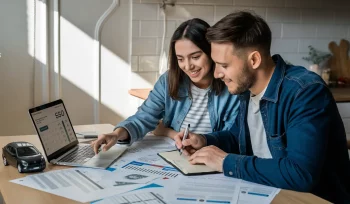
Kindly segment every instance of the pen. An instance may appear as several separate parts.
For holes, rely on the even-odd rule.
[[[183,139],[182,140],[183,142],[186,138],[187,140],[187,138],[189,131],[190,124],[188,124],[185,130]],[[180,151],[180,155],[182,155],[182,154],[184,147],[185,146],[183,146]]]

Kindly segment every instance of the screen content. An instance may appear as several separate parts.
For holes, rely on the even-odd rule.
[[[48,156],[70,143],[76,140],[76,137],[73,130],[68,118],[67,114],[62,103],[36,112],[31,114],[33,118],[36,128],[37,128],[45,150]]]

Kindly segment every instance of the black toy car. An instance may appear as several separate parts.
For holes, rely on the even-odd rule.
[[[19,173],[28,172],[38,171],[42,171],[44,170],[46,166],[46,162],[44,158],[40,152],[31,143],[25,142],[13,142],[6,145],[6,146],[2,148],[2,153],[3,163],[5,166],[12,165],[12,166],[17,167]]]

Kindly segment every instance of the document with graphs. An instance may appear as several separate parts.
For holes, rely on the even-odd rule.
[[[139,172],[120,171],[114,171],[112,172],[107,170],[88,168],[69,168],[71,169],[58,170],[26,176],[26,177],[13,180],[11,182],[32,188],[64,197],[84,203],[94,201],[139,188],[143,186],[147,183],[159,178],[159,176],[154,176]]]

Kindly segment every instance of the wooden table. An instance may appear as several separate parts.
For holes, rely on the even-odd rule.
[[[350,102],[350,88],[332,88],[330,89],[337,103],[338,102]]]
[[[131,95],[144,100],[147,99],[147,98],[149,94],[152,89],[131,89],[127,92]]]
[[[9,180],[20,178],[25,176],[29,174],[20,174],[15,167],[9,166],[3,166],[3,162],[1,162],[0,167],[0,191],[4,199],[5,203],[9,204],[16,203],[14,204],[21,203],[45,204],[48,203],[66,203],[64,204],[78,203],[78,202],[62,197],[58,196],[34,189],[9,182]],[[281,190],[279,194],[275,198],[272,203],[295,204],[308,203],[312,204],[317,203],[319,204],[330,203],[320,198],[309,193],[302,193],[293,191],[285,190]],[[0,146],[2,147],[11,142],[16,141],[26,141],[31,143],[37,147],[39,151],[44,152],[37,135],[27,135],[25,136],[0,136]],[[101,124],[99,125],[93,125],[75,126],[74,128],[77,132],[82,131],[96,131],[101,134],[102,133],[107,133],[112,131],[114,126],[107,124]],[[57,166],[48,164],[45,172],[53,170],[63,169],[70,167]]]
[[[338,102],[350,102],[350,88],[332,88],[330,89],[337,103]],[[150,92],[153,89],[130,89],[129,92],[129,94],[141,99],[146,100]]]

